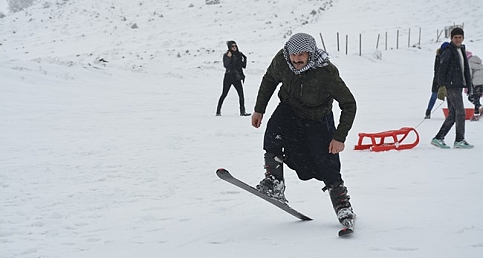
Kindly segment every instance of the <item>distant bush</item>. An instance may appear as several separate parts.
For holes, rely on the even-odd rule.
[[[34,0],[7,0],[8,6],[8,10],[13,13],[20,11],[31,6],[36,1]]]
[[[7,16],[2,12],[0,10],[0,19],[4,18],[5,17]]]

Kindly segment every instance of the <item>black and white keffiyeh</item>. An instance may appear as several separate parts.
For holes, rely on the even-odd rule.
[[[329,56],[328,53],[321,49],[317,48],[315,39],[311,35],[304,33],[297,33],[292,36],[286,43],[283,49],[283,53],[286,60],[291,70],[297,75],[301,73],[310,69],[314,69],[318,67],[323,67],[328,65]],[[297,70],[292,64],[290,60],[290,54],[296,54],[300,53],[303,52],[309,52],[309,59],[307,65],[301,69]]]

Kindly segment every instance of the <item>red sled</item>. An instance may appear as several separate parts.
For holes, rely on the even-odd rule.
[[[382,151],[395,150],[402,150],[414,148],[419,142],[419,135],[417,131],[413,128],[409,127],[403,127],[398,130],[393,130],[376,133],[359,133],[359,140],[357,145],[355,145],[354,150],[362,150],[369,149],[376,152]],[[415,141],[412,143],[407,143],[409,144],[402,143],[412,131],[415,135]],[[370,144],[362,144],[365,137],[370,138],[371,142]],[[386,137],[392,140],[392,142],[385,142]]]

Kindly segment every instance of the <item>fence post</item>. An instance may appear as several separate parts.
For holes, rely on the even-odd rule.
[[[396,49],[398,49],[399,39],[399,30],[397,30],[396,45]]]
[[[319,33],[321,40],[324,50],[325,52],[326,50],[326,49],[324,41],[322,35],[322,33]]]
[[[411,30],[409,27],[408,34],[408,48],[410,48],[410,42]]]
[[[388,35],[386,30],[385,35],[385,50],[387,50],[387,45]]]
[[[421,48],[421,41],[422,29],[423,28],[419,27],[419,34],[418,43],[418,47]]]
[[[348,35],[346,35],[346,55],[348,55]]]
[[[339,32],[337,32],[337,51],[340,52],[340,45],[339,36]]]
[[[441,36],[444,31],[444,30],[439,31],[438,29],[437,32],[437,38],[436,42],[439,42]]]
[[[376,45],[376,49],[378,49],[379,42],[380,38],[380,33],[379,33],[377,38]]]
[[[359,34],[359,56],[361,56],[362,52],[361,45],[362,47],[362,34]]]

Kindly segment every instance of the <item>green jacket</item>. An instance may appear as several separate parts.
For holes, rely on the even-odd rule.
[[[355,118],[356,110],[356,102],[354,97],[349,89],[339,75],[338,69],[329,62],[327,66],[308,70],[298,75],[291,71],[283,55],[283,51],[281,49],[273,59],[264,76],[259,89],[255,107],[255,112],[264,114],[269,101],[278,85],[282,82],[278,95],[281,101],[290,105],[298,117],[302,119],[319,120],[332,112],[332,105],[334,98],[340,105],[341,113],[338,126],[334,135],[334,139],[344,143]]]

